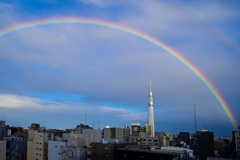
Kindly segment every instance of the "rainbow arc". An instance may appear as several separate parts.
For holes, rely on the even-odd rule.
[[[160,48],[177,59],[178,60],[189,69],[199,78],[212,94],[220,106],[223,111],[236,129],[237,127],[237,123],[235,118],[230,108],[224,99],[218,91],[214,86],[200,70],[178,52],[163,42],[151,36],[144,33],[131,28],[110,22],[105,21],[101,20],[84,18],[70,17],[57,17],[59,18],[46,19],[34,21],[27,22],[16,25],[0,30],[0,38],[1,38],[10,34],[20,31],[39,26],[49,25],[60,24],[84,24],[104,27],[113,29],[121,31],[140,38]]]

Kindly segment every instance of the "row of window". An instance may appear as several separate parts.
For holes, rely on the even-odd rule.
[[[60,145],[59,148],[62,148],[63,146],[64,145]],[[55,148],[57,148],[57,145],[55,145]]]

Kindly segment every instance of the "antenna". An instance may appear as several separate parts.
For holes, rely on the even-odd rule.
[[[196,122],[196,108],[194,103],[194,109],[195,121],[195,134],[197,129]]]
[[[100,122],[98,121],[97,120],[98,128],[99,129]]]
[[[85,125],[87,125],[87,114],[85,112]]]
[[[4,122],[5,120],[5,111],[4,113]]]
[[[95,127],[95,121],[93,119],[93,125],[92,123],[93,126],[93,130]]]

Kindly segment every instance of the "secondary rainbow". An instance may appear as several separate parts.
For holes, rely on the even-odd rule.
[[[131,28],[114,23],[101,20],[84,18],[74,17],[58,17],[56,18],[48,19],[44,19],[40,20],[27,22],[16,25],[0,30],[0,38],[13,33],[31,28],[39,26],[49,25],[60,24],[81,24],[92,25],[110,28],[112,29],[121,31],[132,35],[140,38],[151,43],[164,50],[178,60],[193,72],[199,78],[212,94],[220,106],[223,111],[229,119],[235,128],[237,128],[237,123],[235,118],[230,108],[225,101],[221,95],[214,86],[200,70],[196,67],[188,60],[179,53],[169,46],[161,41],[144,33]]]

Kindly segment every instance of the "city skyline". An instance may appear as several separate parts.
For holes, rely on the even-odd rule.
[[[138,37],[122,31],[96,25],[63,23],[59,24],[37,26],[7,35],[0,38],[1,51],[0,56],[0,108],[2,115],[6,114],[6,122],[11,126],[28,126],[34,122],[40,122],[41,126],[63,129],[72,127],[85,122],[85,113],[87,113],[87,123],[91,126],[93,121],[100,121],[100,129],[106,126],[117,127],[138,122],[143,126],[149,122],[149,115],[148,97],[149,90],[149,78],[153,80],[154,96],[154,105],[155,131],[164,131],[173,134],[182,131],[195,132],[194,105],[196,105],[197,117],[197,130],[204,129],[204,124],[219,137],[231,137],[231,132],[234,128],[230,120],[216,99],[202,81],[185,65],[165,51]],[[239,113],[240,95],[240,71],[239,26],[240,11],[238,9],[240,2],[236,1],[203,1],[199,2],[177,1],[143,1],[143,3],[122,1],[96,0],[73,0],[69,2],[61,1],[48,2],[44,1],[27,2],[5,1],[0,2],[0,31],[9,27],[49,19],[63,19],[69,17],[73,17],[107,22],[135,30],[154,38],[175,50],[197,67],[209,80],[227,103],[239,125],[240,121]]]

